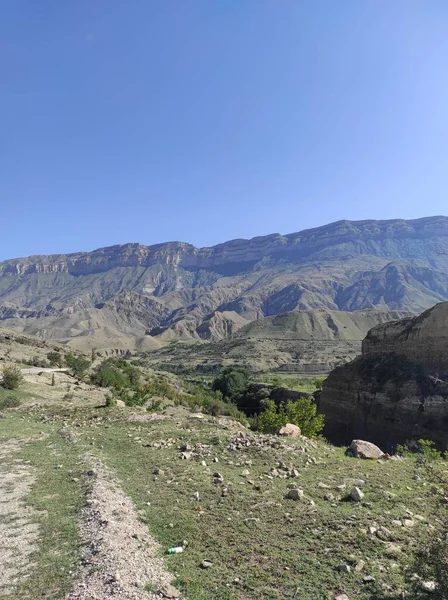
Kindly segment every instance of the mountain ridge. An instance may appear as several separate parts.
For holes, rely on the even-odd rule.
[[[109,342],[119,346],[120,335],[126,338],[126,348],[132,347],[132,339],[141,340],[146,336],[163,340],[177,339],[218,340],[232,335],[248,323],[289,311],[318,309],[352,311],[375,308],[416,313],[448,298],[448,217],[437,216],[407,221],[402,219],[351,221],[344,220],[286,235],[272,234],[247,240],[239,239],[204,248],[198,248],[185,242],[170,242],[146,246],[136,243],[111,246],[87,252],[10,259],[0,263],[0,320],[9,326],[64,342],[78,338],[79,344],[108,346]]]

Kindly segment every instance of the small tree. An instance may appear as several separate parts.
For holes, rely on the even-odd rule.
[[[220,391],[225,399],[230,399],[239,394],[243,393],[247,387],[249,379],[247,371],[243,368],[229,367],[223,370],[218,377],[214,379],[212,386],[213,391]]]
[[[57,351],[52,351],[47,354],[47,358],[49,362],[52,367],[62,367],[63,361],[61,354]]]
[[[17,365],[12,365],[4,367],[3,374],[2,384],[4,388],[11,390],[15,390],[20,386],[23,381],[23,377],[21,371]]]
[[[85,375],[87,370],[90,366],[90,361],[83,357],[77,357],[69,354],[66,358],[66,363],[69,368],[72,371],[73,375],[81,379]]]
[[[316,437],[321,433],[324,425],[324,415],[317,415],[317,405],[309,398],[302,398],[298,400],[289,400],[278,407],[272,399],[265,402],[265,408],[263,412],[259,414],[256,420],[256,428],[265,433],[275,433],[281,427],[289,423],[299,426],[303,435],[310,437]]]

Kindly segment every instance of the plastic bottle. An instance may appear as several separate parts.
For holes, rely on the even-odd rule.
[[[168,555],[169,554],[174,554],[181,553],[185,550],[184,549],[182,546],[178,546],[176,547],[172,547],[167,550]]]

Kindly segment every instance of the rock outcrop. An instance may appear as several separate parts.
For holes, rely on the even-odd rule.
[[[433,307],[418,317],[377,326],[369,332],[363,343],[362,356],[350,363],[334,370],[325,382],[319,400],[319,410],[326,415],[326,428],[324,432],[327,438],[337,443],[349,443],[352,438],[362,438],[389,449],[399,443],[421,438],[434,440],[441,448],[448,448],[448,302]]]

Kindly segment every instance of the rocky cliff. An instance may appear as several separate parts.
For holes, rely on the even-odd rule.
[[[411,221],[343,221],[289,235],[274,234],[249,240],[234,240],[209,248],[197,248],[184,242],[173,242],[149,246],[129,244],[69,255],[37,256],[0,262],[0,318],[5,325],[43,336],[80,345],[116,345],[121,335],[125,336],[127,348],[133,337],[141,341],[143,337],[170,339],[186,338],[219,340],[234,333],[248,323],[289,311],[322,309],[340,311],[353,311],[378,307],[388,310],[418,312],[448,298],[448,217],[433,217]]]
[[[325,436],[337,443],[346,443],[355,438],[363,438],[388,448],[408,440],[423,438],[435,440],[442,448],[448,448],[448,301],[435,306],[417,317],[380,325],[371,330],[363,342],[361,357],[346,365],[335,369],[324,383],[319,400],[319,408],[326,416]]]

